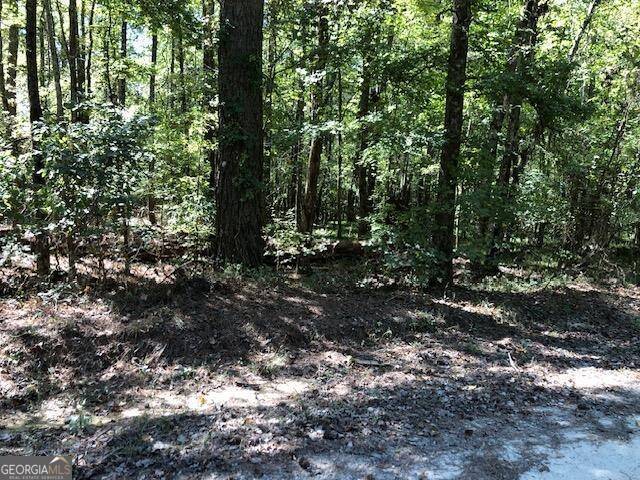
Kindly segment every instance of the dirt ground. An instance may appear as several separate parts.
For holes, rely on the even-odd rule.
[[[0,455],[69,454],[74,456],[77,479],[240,479],[248,478],[397,479],[640,479],[640,288],[595,285],[585,281],[509,294],[493,289],[459,287],[439,296],[396,289],[348,288],[332,282],[328,271],[327,282],[277,281],[217,282],[198,277],[171,284],[118,287],[72,293],[54,287],[45,293],[0,298]]]

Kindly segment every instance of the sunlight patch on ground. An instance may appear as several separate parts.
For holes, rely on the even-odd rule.
[[[202,411],[211,408],[228,407],[226,408],[270,406],[293,400],[298,396],[305,393],[311,386],[311,382],[291,379],[260,384],[245,384],[239,382],[205,392],[193,393],[179,393],[169,390],[145,390],[139,392],[141,399],[145,399],[145,405],[150,409],[163,411],[167,410],[172,411]],[[134,413],[128,416],[138,416],[143,413],[138,407],[132,407],[122,412],[123,417],[127,413]]]
[[[547,465],[548,471],[541,472],[537,469],[525,473],[520,480],[626,480],[638,478],[640,470],[640,436],[636,436],[631,442],[614,440],[601,442],[584,440],[567,444],[558,449],[547,449],[550,457]]]
[[[553,374],[547,374],[547,382],[553,385],[568,386],[580,390],[591,391],[603,389],[623,389],[627,391],[640,394],[640,372],[628,369],[614,370],[609,370],[592,367],[586,367],[567,370],[563,373]]]

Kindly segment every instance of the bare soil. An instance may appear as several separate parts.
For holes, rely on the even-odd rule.
[[[150,282],[78,292],[55,288],[43,293],[0,298],[0,455],[73,454],[77,479],[324,478],[365,479],[405,478],[516,479],[556,478],[554,452],[584,442],[633,444],[640,432],[640,289],[578,282],[520,293],[461,287],[448,291],[445,296],[395,290],[364,289],[337,284],[330,270],[315,286],[295,278],[278,281],[218,281],[188,277],[171,284]],[[628,474],[611,467],[609,479]]]

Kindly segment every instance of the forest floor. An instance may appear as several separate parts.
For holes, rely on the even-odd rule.
[[[0,455],[73,454],[77,478],[132,479],[241,479],[245,478],[394,479],[640,479],[640,288],[576,280],[557,285],[507,291],[476,285],[451,289],[445,296],[340,284],[338,267],[331,267],[311,283],[293,275],[270,279],[216,281],[197,276],[166,285],[151,282],[82,291],[51,287],[47,292],[0,297]]]

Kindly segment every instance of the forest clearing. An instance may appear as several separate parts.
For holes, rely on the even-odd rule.
[[[640,480],[640,0],[0,0],[0,477],[12,480],[125,479],[283,479]],[[59,476],[22,475],[37,462]]]

